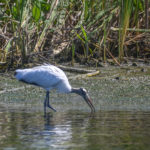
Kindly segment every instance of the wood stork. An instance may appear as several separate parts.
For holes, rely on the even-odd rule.
[[[51,89],[56,89],[58,92],[63,93],[75,93],[81,96],[82,96],[85,101],[89,106],[91,108],[91,112],[94,112],[95,110],[95,109],[89,96],[87,92],[84,88],[72,88],[64,72],[59,68],[53,65],[45,64],[44,65],[26,69],[17,69],[14,74],[17,80],[21,81],[25,83],[35,85],[44,88],[46,91],[46,97],[44,101],[44,113],[46,113],[46,106],[53,110],[53,111],[57,111],[50,105],[49,96],[49,94]]]

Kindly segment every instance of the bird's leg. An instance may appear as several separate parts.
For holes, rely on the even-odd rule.
[[[44,113],[46,116],[46,108],[48,99],[49,93],[47,90],[46,95],[44,102]]]
[[[49,93],[49,92],[48,90],[46,94],[47,100],[47,107],[48,107],[54,111],[56,112],[56,108],[55,110],[50,104]]]

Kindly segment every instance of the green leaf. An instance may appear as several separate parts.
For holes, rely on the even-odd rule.
[[[88,38],[85,30],[83,27],[83,26],[81,26],[81,29],[84,37],[87,42]]]
[[[41,15],[41,11],[39,7],[36,6],[38,5],[34,5],[32,11],[32,15],[36,22],[40,19]]]
[[[84,19],[86,20],[88,17],[88,1],[86,0],[84,2]]]
[[[77,33],[76,32],[77,37],[84,43],[85,43],[84,39]]]
[[[42,3],[41,6],[42,11],[47,12],[50,10],[50,6],[52,5],[46,3]]]
[[[17,11],[17,9],[14,5],[12,8],[12,13],[14,18],[15,18],[16,20],[19,15]]]

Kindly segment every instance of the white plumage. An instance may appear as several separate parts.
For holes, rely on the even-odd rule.
[[[44,88],[46,91],[46,98],[44,102],[44,111],[46,114],[46,106],[50,108],[55,111],[57,111],[50,105],[49,100],[49,92],[51,89],[55,89],[59,92],[64,93],[75,93],[83,97],[92,110],[90,111],[95,111],[95,109],[85,89],[81,88],[72,88],[65,74],[62,70],[55,66],[45,64],[47,65],[38,66],[33,68],[25,69],[17,69],[14,74],[17,80],[18,79],[20,81],[30,84],[31,84]]]
[[[30,84],[34,84],[38,86],[42,87],[46,90],[48,91],[52,89],[56,89],[59,92],[63,93],[67,93],[71,92],[71,87],[67,78],[64,72],[60,69],[52,65],[42,65],[37,67],[26,69],[20,69],[16,70],[16,75],[15,77],[19,80]]]

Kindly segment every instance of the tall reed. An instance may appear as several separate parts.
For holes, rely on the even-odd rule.
[[[122,0],[120,4],[121,9],[120,22],[119,38],[119,56],[120,62],[123,58],[124,54],[124,43],[126,35],[127,29],[129,25],[130,17],[132,9],[133,3],[133,1],[131,0]]]
[[[10,0],[6,1],[2,1],[0,4],[0,37],[4,40],[0,44],[0,61],[9,61],[10,55],[13,57],[19,57],[21,58],[19,63],[25,63],[28,58],[26,56],[38,53],[50,49],[49,46],[57,33],[63,36],[54,38],[60,42],[67,41],[71,51],[72,51],[72,60],[74,59],[75,53],[76,43],[80,44],[80,49],[77,51],[81,51],[88,60],[97,52],[101,58],[97,59],[103,58],[104,61],[107,61],[107,56],[115,57],[119,57],[120,61],[124,58],[124,48],[126,37],[129,34],[138,37],[139,32],[145,32],[149,33],[149,29],[144,29],[144,27],[147,28],[149,22],[148,18],[149,0],[100,0],[102,1],[96,0],[93,1],[89,0],[83,0],[79,1],[73,0],[67,0],[63,1],[55,0],[34,0],[36,1],[28,0]],[[141,44],[140,44],[134,40],[131,40],[137,47],[135,51],[138,50],[139,52]],[[111,29],[119,28],[119,31]],[[77,40],[81,42],[73,42]],[[94,45],[100,45],[97,47]]]

